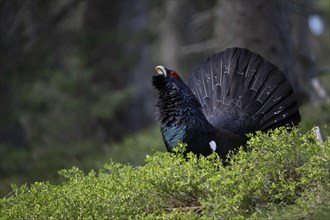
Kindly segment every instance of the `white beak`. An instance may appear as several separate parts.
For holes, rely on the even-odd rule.
[[[155,67],[155,71],[156,70],[158,74],[163,75],[166,77],[166,71],[164,67],[160,65],[159,65]]]

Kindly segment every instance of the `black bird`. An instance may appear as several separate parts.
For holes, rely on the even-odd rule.
[[[230,48],[221,53],[217,53],[205,60],[197,66],[186,83],[180,77],[177,72],[161,66],[156,66],[157,75],[153,76],[152,81],[153,86],[158,90],[159,94],[156,104],[158,118],[166,147],[169,152],[181,141],[187,144],[187,151],[191,151],[197,154],[206,155],[216,152],[224,159],[230,150],[234,150],[240,146],[245,144],[247,140],[246,134],[259,130],[264,131],[282,126],[291,127],[296,125],[301,121],[296,97],[290,84],[283,73],[274,65],[257,54],[241,48]]]

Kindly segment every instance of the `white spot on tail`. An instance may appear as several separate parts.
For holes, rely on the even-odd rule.
[[[215,140],[214,142],[213,140],[209,142],[209,145],[213,152],[216,151],[217,146]]]

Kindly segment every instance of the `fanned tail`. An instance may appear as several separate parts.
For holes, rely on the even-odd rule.
[[[196,67],[187,83],[190,88],[202,105],[204,113],[211,124],[218,129],[227,129],[238,134],[244,134],[260,130],[264,131],[270,129],[282,126],[290,127],[298,124],[301,118],[299,112],[297,100],[290,84],[283,73],[274,65],[257,54],[253,53],[246,49],[236,48],[231,48],[219,53],[215,54],[207,59]]]

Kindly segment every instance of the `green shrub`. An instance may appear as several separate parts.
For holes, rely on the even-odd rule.
[[[111,162],[98,172],[92,171],[87,175],[75,167],[69,170],[63,170],[59,173],[67,179],[61,185],[54,185],[47,182],[40,182],[13,190],[11,195],[0,200],[1,219],[248,219],[277,219],[326,218],[330,213],[330,179],[329,175],[330,137],[322,144],[315,140],[312,131],[306,134],[302,134],[296,129],[289,133],[283,129],[278,129],[265,134],[259,133],[251,137],[245,150],[240,149],[238,153],[228,157],[228,165],[224,166],[216,154],[205,157],[198,157],[190,153],[185,157],[183,153],[184,145],[180,143],[175,154],[159,152],[147,157],[145,165],[137,167]]]
[[[0,146],[0,155],[6,155],[0,159],[0,197],[8,194],[11,190],[11,183],[19,185],[26,183],[32,183],[36,181],[42,181],[47,180],[52,183],[60,183],[63,179],[57,173],[59,169],[69,168],[73,166],[76,166],[85,171],[102,168],[105,163],[110,160],[121,163],[135,165],[141,165],[145,164],[144,160],[146,155],[151,154],[156,151],[165,149],[159,128],[153,126],[143,131],[126,137],[120,142],[110,144],[106,144],[92,139],[86,139],[83,141],[73,141],[69,143],[52,147],[36,147],[30,150],[22,149],[18,149],[8,146]]]

